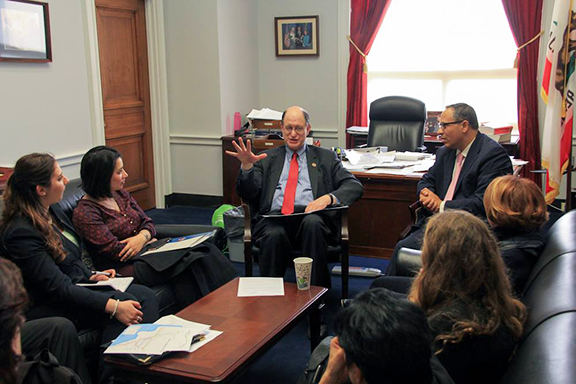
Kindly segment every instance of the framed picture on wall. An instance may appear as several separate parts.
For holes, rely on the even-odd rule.
[[[440,117],[442,113],[442,111],[428,111],[427,114],[427,118],[425,124],[425,135],[436,136],[438,135],[438,130],[440,127]]]
[[[28,0],[0,0],[0,62],[31,62],[44,63],[52,61],[49,15],[48,4],[40,2]]]
[[[319,16],[295,16],[293,17],[275,17],[275,36],[276,56],[319,56],[319,43],[318,28]]]

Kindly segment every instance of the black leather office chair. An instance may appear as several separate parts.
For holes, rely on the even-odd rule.
[[[413,98],[401,96],[388,96],[373,101],[370,105],[369,117],[370,121],[367,145],[370,147],[375,146],[387,146],[389,151],[424,151],[424,125],[427,117],[425,104],[421,101]]]
[[[349,273],[349,252],[348,247],[349,243],[348,224],[348,208],[341,210],[341,242],[336,246],[328,246],[328,262],[341,262],[342,284],[342,298],[345,299],[348,297]],[[251,208],[254,212],[254,207],[250,208],[248,204],[244,203],[242,205],[244,212],[244,245],[245,267],[245,275],[249,277],[253,276],[253,262],[257,260],[260,249],[252,242],[252,231]],[[291,256],[294,258],[303,256],[300,250],[294,249]]]

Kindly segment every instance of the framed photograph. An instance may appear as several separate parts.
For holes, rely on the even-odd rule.
[[[439,127],[440,119],[441,111],[428,111],[427,113],[427,117],[424,128],[425,134],[426,135],[433,136],[437,136]]]
[[[0,0],[0,62],[31,62],[44,63],[52,61],[48,4],[40,2],[28,0]]]
[[[319,56],[319,43],[318,28],[319,16],[301,16],[299,17],[275,17],[275,36],[276,56]]]

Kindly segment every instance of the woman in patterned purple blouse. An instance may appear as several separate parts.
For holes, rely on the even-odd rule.
[[[121,155],[116,149],[105,146],[97,146],[86,153],[81,164],[81,172],[82,186],[86,193],[73,213],[73,222],[96,266],[103,269],[113,268],[123,275],[134,276],[138,283],[150,286],[170,282],[176,291],[180,306],[187,305],[234,278],[236,274],[233,266],[214,244],[206,242],[192,249],[163,252],[141,258],[133,259],[156,234],[153,222],[138,205],[134,198],[123,188],[128,175],[124,168]]]

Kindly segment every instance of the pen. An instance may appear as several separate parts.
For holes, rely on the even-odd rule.
[[[94,271],[92,271],[92,274],[95,275],[104,275],[109,277],[112,275],[108,272]]]
[[[108,272],[94,271],[91,271],[93,275],[104,275],[109,277],[112,275]],[[115,276],[118,277],[120,277],[123,276],[117,273]]]

